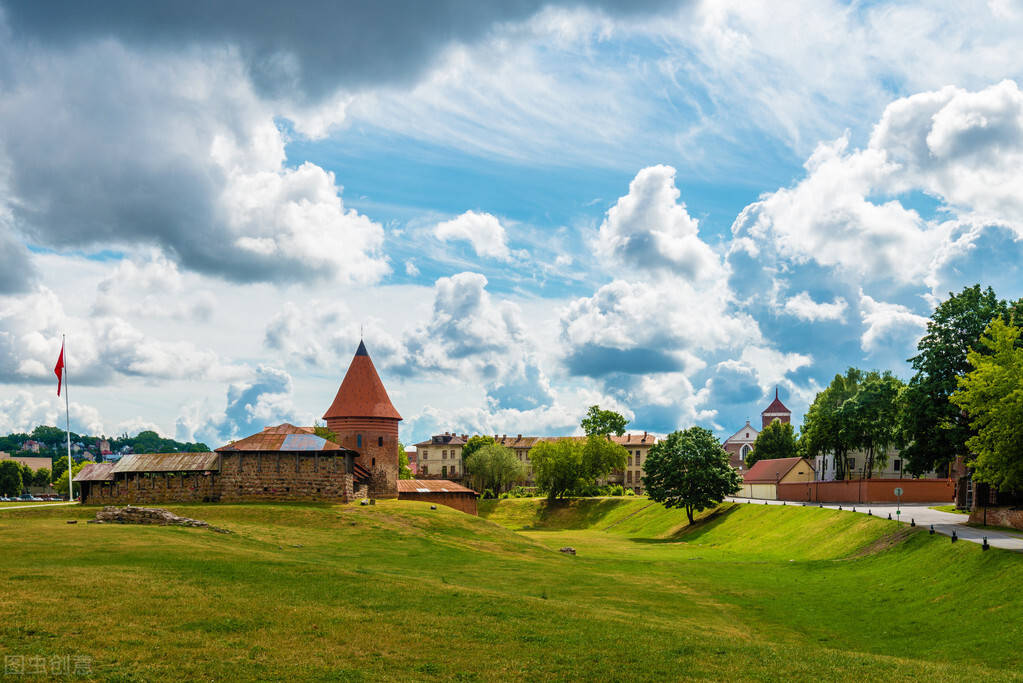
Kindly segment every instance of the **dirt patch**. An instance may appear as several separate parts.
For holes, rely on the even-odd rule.
[[[842,559],[857,559],[877,554],[890,549],[906,541],[915,530],[910,527],[903,527],[893,533],[881,537],[869,544],[861,548],[854,553]]]

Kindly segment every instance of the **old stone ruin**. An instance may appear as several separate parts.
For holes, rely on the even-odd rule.
[[[114,506],[106,506],[101,510],[97,512],[95,521],[90,519],[90,523],[101,524],[109,523],[118,524],[131,524],[192,527],[197,528],[205,528],[220,533],[232,533],[228,530],[211,526],[207,522],[179,516],[164,508],[148,508],[129,505],[122,508]]]

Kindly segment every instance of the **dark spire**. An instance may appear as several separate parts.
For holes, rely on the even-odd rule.
[[[364,343],[361,339],[359,346],[354,356],[367,356],[369,355]]]

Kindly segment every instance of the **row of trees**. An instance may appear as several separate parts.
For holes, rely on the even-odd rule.
[[[833,457],[837,478],[846,477],[847,453],[857,449],[867,454],[862,473],[869,477],[873,469],[885,466],[888,449],[899,448],[906,472],[917,475],[930,471],[943,471],[959,456],[975,466],[975,478],[1007,490],[1023,489],[1023,376],[1023,349],[1019,326],[1023,321],[1023,300],[1010,303],[997,298],[994,290],[976,285],[951,296],[935,308],[914,357],[909,360],[916,372],[906,384],[890,373],[849,368],[844,375],[836,375],[827,388],[819,393],[806,413],[798,443],[794,445],[800,455]],[[756,457],[778,457],[756,447]]]

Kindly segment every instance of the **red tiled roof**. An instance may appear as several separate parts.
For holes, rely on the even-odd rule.
[[[323,419],[350,417],[402,419],[392,404],[364,345],[361,341],[358,349],[349,367],[333,402],[324,415]]]
[[[777,388],[776,389],[776,395],[773,401],[761,414],[776,413],[790,413],[789,409],[780,401]]]
[[[467,493],[476,494],[477,492],[454,482],[447,480],[434,480],[398,479],[398,493]]]
[[[262,432],[249,436],[216,449],[217,452],[228,452],[241,451],[254,452],[283,451],[287,452],[300,451],[320,452],[325,451],[337,451],[346,450],[337,444],[310,433],[309,429],[285,423],[280,425],[265,428]]]
[[[804,460],[799,457],[762,460],[758,461],[742,475],[744,483],[775,483],[786,476],[791,469]]]

